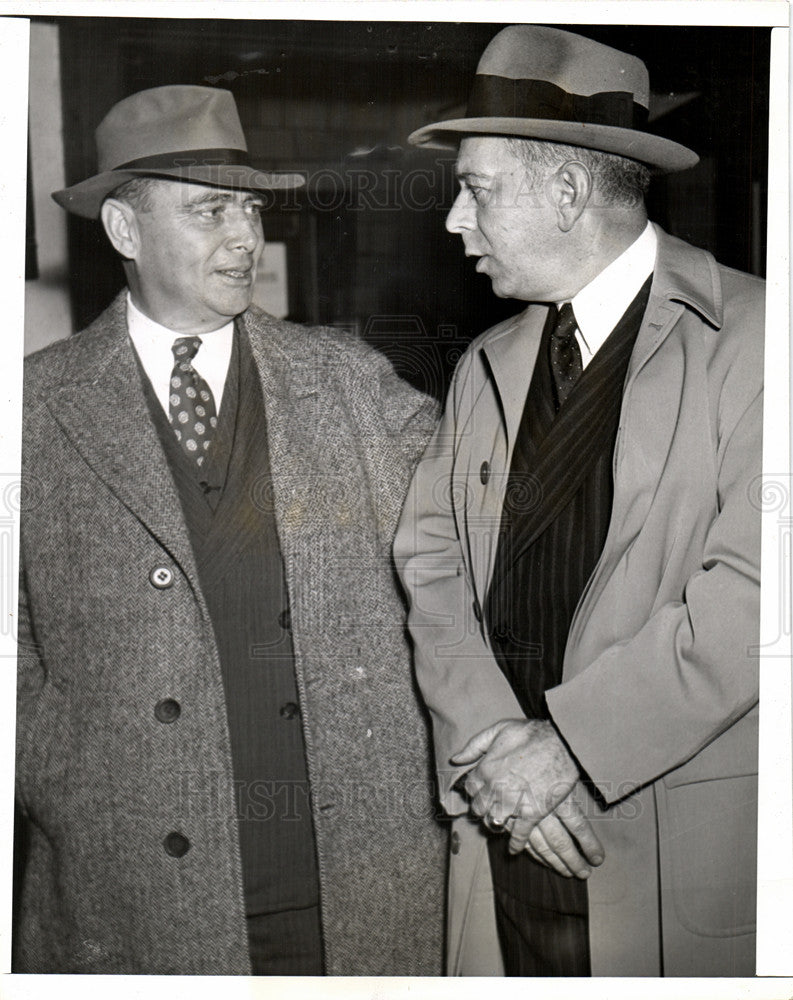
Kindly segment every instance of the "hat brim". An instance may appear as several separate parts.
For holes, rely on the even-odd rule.
[[[441,149],[454,149],[462,138],[468,135],[486,135],[520,137],[563,143],[620,155],[639,161],[664,172],[675,172],[695,166],[699,161],[699,156],[685,146],[656,135],[614,126],[540,119],[497,117],[451,119],[424,126],[410,134],[408,142],[417,146]]]
[[[159,169],[155,170],[139,168],[106,171],[67,188],[53,193],[52,198],[64,209],[87,218],[98,218],[103,200],[122,184],[137,177],[145,176],[189,182],[233,189],[264,191],[293,189],[305,185],[305,178],[299,173],[267,173],[245,165],[227,164],[209,166],[201,165]]]

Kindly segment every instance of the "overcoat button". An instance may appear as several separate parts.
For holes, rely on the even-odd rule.
[[[480,468],[480,481],[483,485],[487,485],[490,477],[490,467],[488,461],[483,461]]]
[[[150,571],[149,576],[150,583],[157,589],[167,589],[173,586],[174,580],[174,575],[172,570],[166,566],[156,566]]]
[[[288,702],[281,706],[279,711],[282,718],[291,719],[298,715],[299,711],[299,706],[293,702]]]
[[[175,699],[167,698],[158,702],[155,706],[154,713],[158,721],[166,724],[174,722],[179,718],[181,711],[180,705]]]
[[[167,854],[175,858],[182,858],[189,850],[191,845],[188,839],[183,834],[174,831],[168,834],[164,840],[164,848]]]
[[[472,605],[474,617],[476,618],[477,622],[481,624],[482,620],[482,612],[478,601],[475,600]]]
[[[278,620],[281,629],[287,631],[291,630],[291,613],[289,608],[285,608],[280,614]]]
[[[459,834],[455,831],[451,834],[450,845],[450,850],[453,855],[459,854],[461,847],[461,842]]]

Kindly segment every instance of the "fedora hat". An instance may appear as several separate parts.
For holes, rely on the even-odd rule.
[[[176,179],[209,185],[250,190],[267,190],[299,187],[305,182],[300,174],[267,173],[254,169],[248,161],[247,147],[233,96],[228,90],[186,85],[168,85],[138,92],[114,105],[96,129],[98,173],[79,183],[53,193],[54,200],[66,210],[91,218],[98,217],[103,200],[118,186],[136,177],[147,176]]]
[[[698,163],[698,155],[682,145],[645,131],[649,106],[649,80],[646,67],[640,59],[584,37],[552,27],[514,24],[498,33],[485,50],[479,62],[465,117],[433,123],[414,131],[407,140],[414,145],[452,149],[463,135],[486,135],[524,137],[579,146],[629,157],[666,172],[688,169]]]

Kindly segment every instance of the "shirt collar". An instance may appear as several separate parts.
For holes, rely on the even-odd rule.
[[[609,335],[654,269],[657,249],[657,238],[653,225],[649,221],[640,236],[618,257],[577,294],[571,301],[580,336],[593,356]]]
[[[128,291],[126,302],[127,325],[130,337],[143,367],[165,412],[169,413],[169,383],[174,363],[172,348],[174,341],[183,334],[172,330],[156,322],[139,310]],[[232,350],[234,326],[233,319],[219,329],[200,335],[201,345],[194,361],[194,367],[208,383],[215,399],[216,408],[219,414],[221,401]]]

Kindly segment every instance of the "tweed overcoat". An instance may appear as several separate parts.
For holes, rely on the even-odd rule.
[[[761,456],[764,285],[760,280],[719,266],[709,254],[657,231],[659,241],[651,293],[626,376],[614,462],[614,502],[605,548],[582,596],[571,625],[561,683],[546,693],[551,716],[601,797],[584,803],[606,850],[606,861],[588,880],[593,975],[748,975],[753,973],[755,887],[760,515],[757,501]],[[395,554],[411,599],[410,625],[416,647],[417,677],[433,716],[437,763],[448,811],[464,811],[448,759],[475,733],[501,718],[523,717],[472,608],[485,605],[511,455],[547,310],[536,304],[475,340],[458,368],[443,420],[419,465],[397,534]],[[492,909],[482,907],[482,863],[460,862],[460,850],[481,851],[467,821],[452,864],[451,970],[479,971],[466,962],[466,936],[483,954],[482,935],[492,932]],[[466,873],[468,889],[456,882],[455,868]]]
[[[17,795],[26,826],[27,858],[15,935],[14,966],[18,972],[249,974],[231,758],[218,653],[175,486],[148,411],[127,331],[123,294],[89,329],[28,359],[25,383],[24,490],[18,715]],[[398,378],[382,355],[345,334],[280,322],[252,307],[239,319],[250,339],[266,406],[271,477],[258,484],[262,500],[273,496],[288,589],[319,865],[326,969],[329,974],[440,974],[446,840],[434,814],[428,737],[411,670],[402,601],[392,568],[391,541],[411,472],[435,422],[435,405]],[[189,838],[190,850],[180,859],[166,853],[164,839],[174,830]],[[170,725],[159,722],[154,708],[162,699],[178,700],[182,714]]]

